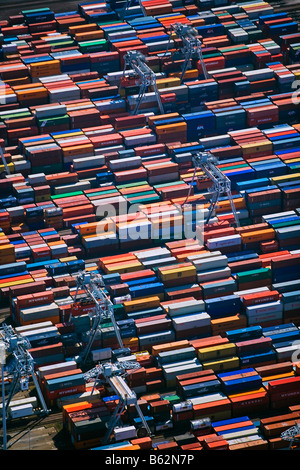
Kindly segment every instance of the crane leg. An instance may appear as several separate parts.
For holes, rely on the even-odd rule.
[[[213,196],[209,210],[209,213],[206,219],[205,223],[208,223],[215,209],[219,196],[218,192],[214,192]]]
[[[14,376],[13,380],[7,401],[5,407],[7,413],[8,407],[13,396],[15,392],[17,384],[20,378],[20,375],[18,371]]]
[[[110,420],[109,419],[108,427],[107,431],[102,441],[103,445],[107,443],[109,439],[113,429],[116,425],[122,412],[123,412],[125,406],[125,402],[123,400],[119,399],[119,402],[115,409],[113,414]]]
[[[143,83],[140,89],[139,94],[136,105],[134,112],[134,115],[136,115],[139,108],[141,102],[143,98],[146,91],[146,87]]]
[[[227,196],[230,202],[231,207],[233,215],[234,215],[235,221],[238,228],[240,225],[238,217],[233,200],[232,196],[231,191],[227,191]]]
[[[149,436],[153,435],[152,434],[147,422],[140,408],[140,407],[136,401],[135,406],[140,418],[141,418],[143,424],[146,429]]]
[[[160,95],[158,90],[156,82],[155,84],[154,82],[153,86],[156,96],[158,103],[158,104],[160,111],[161,114],[164,114],[164,109],[162,104]]]
[[[36,390],[38,394],[40,401],[41,402],[44,413],[47,414],[49,413],[49,410],[48,410],[42,393],[38,382],[34,371],[32,367],[31,369],[31,375],[36,388]]]

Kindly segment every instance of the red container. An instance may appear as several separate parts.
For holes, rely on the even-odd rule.
[[[271,302],[276,301],[280,299],[280,295],[279,292],[275,291],[268,291],[266,292],[261,292],[250,294],[244,295],[242,299],[242,301],[245,307],[249,306],[250,305],[257,305],[263,303]]]

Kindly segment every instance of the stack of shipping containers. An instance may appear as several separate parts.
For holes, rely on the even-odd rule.
[[[279,434],[300,419],[300,367],[299,356],[300,324],[300,103],[295,85],[300,75],[298,23],[287,13],[276,14],[268,1],[248,2],[160,0],[131,4],[124,15],[124,1],[79,3],[76,10],[57,13],[48,7],[21,11],[0,21],[0,143],[6,163],[0,162],[0,306],[10,310],[10,318],[18,333],[29,340],[39,383],[49,409],[61,410],[63,427],[74,449],[110,449],[205,450],[274,449],[288,447]],[[107,424],[117,407],[119,398],[106,383],[94,385],[86,382],[82,365],[77,360],[88,341],[94,304],[79,290],[79,302],[74,303],[78,273],[84,270],[103,275],[105,293],[111,299],[118,328],[129,359],[138,362],[141,368],[127,371],[126,382],[134,392],[153,435],[141,438],[141,421],[132,405],[123,412],[111,444],[102,444]],[[203,224],[210,206],[212,183],[200,169],[194,175],[193,151],[210,151],[218,160],[217,167],[229,178],[240,227],[235,225],[228,195],[222,196],[210,222]],[[160,113],[153,87],[146,91],[136,114],[140,78],[132,72],[122,75],[127,51],[139,50],[154,73],[165,113]],[[207,78],[200,60],[194,58],[181,80],[184,59],[180,53],[181,43],[170,27],[175,23],[192,26],[201,42]],[[118,360],[118,341],[112,322],[105,319],[93,342],[90,355],[91,362]],[[10,416],[31,415],[38,406],[35,401],[11,402]]]

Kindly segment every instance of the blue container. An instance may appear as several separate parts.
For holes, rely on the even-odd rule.
[[[215,114],[211,111],[204,111],[202,112],[198,112],[186,114],[182,115],[187,124],[187,141],[194,141],[199,139],[205,136],[215,134]]]
[[[227,395],[245,392],[245,391],[249,391],[259,389],[262,385],[262,378],[257,374],[256,376],[242,377],[244,378],[230,380],[226,381],[226,378],[222,379],[222,383],[224,391]]]
[[[261,364],[266,363],[264,362],[275,361],[276,363],[276,353],[273,349],[268,351],[250,355],[239,355],[240,361],[240,365],[242,366]]]
[[[202,383],[198,383],[184,386],[182,388],[182,394],[184,399],[193,397],[205,394],[216,393],[220,391],[221,391],[221,385],[220,381],[216,379],[217,380],[214,380]]]
[[[228,331],[226,331],[226,335],[230,342],[236,342],[243,341],[260,338],[262,335],[262,328],[259,324],[254,326]]]
[[[220,318],[226,316],[230,316],[236,314],[240,312],[242,306],[241,301],[239,296],[235,295],[231,295],[227,296],[209,299],[205,299],[205,311],[213,318]]]

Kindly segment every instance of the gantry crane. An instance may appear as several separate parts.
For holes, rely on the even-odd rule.
[[[135,0],[126,0],[125,6],[124,7],[119,16],[123,21],[129,8],[134,5],[135,2],[136,4]],[[140,7],[143,15],[144,17],[147,16],[147,15],[145,11],[144,4],[143,6],[142,0],[136,0]]]
[[[139,363],[132,361],[122,361],[113,363],[109,361],[102,364],[99,364],[84,374],[85,380],[88,381],[94,380],[94,384],[91,393],[92,395],[97,383],[106,383],[111,387],[119,398],[118,403],[107,425],[107,431],[101,443],[106,444],[109,440],[112,432],[118,423],[122,413],[126,406],[130,405],[134,405],[141,420],[144,427],[140,432],[151,435],[151,431],[137,401],[137,397],[134,391],[130,389],[130,388],[124,379],[129,370],[138,369],[141,367]]]
[[[83,271],[79,271],[77,278],[77,284],[74,299],[75,304],[77,301],[79,289],[84,291],[88,299],[92,300],[95,304],[95,308],[92,315],[93,320],[91,329],[89,332],[89,339],[87,344],[80,356],[79,361],[85,362],[90,352],[92,344],[101,325],[102,319],[109,319],[113,324],[120,348],[124,348],[119,329],[115,321],[113,304],[104,291],[104,284],[102,276],[97,273]],[[72,315],[70,315],[69,321],[72,321]]]
[[[181,53],[185,60],[182,69],[181,77],[181,81],[182,81],[186,72],[191,66],[191,60],[197,57],[201,64],[203,74],[206,80],[209,78],[203,56],[202,51],[202,44],[200,40],[197,36],[198,34],[196,29],[190,25],[178,23],[174,23],[171,27],[171,32],[173,31],[180,40],[181,38],[182,44]],[[168,53],[171,39],[171,33],[169,39],[165,55]]]
[[[295,419],[295,425],[292,427],[282,432],[280,436],[283,440],[289,441],[289,449],[291,449],[292,448],[295,441],[298,442],[300,442],[300,422],[297,423]]]
[[[49,413],[34,370],[34,360],[28,350],[32,347],[28,339],[15,332],[11,325],[7,325],[4,323],[0,332],[0,342],[4,347],[6,355],[9,355],[9,360],[5,369],[7,377],[11,380],[11,384],[9,394],[7,400],[2,404],[4,413],[3,419],[6,423],[8,407],[14,394],[20,389],[22,391],[28,390],[30,377],[32,378],[42,407],[41,414],[47,414]]]
[[[0,152],[2,163],[4,166],[6,173],[6,174],[10,175],[10,171],[5,158],[3,150],[0,144]]]
[[[145,60],[145,56],[139,51],[134,50],[132,51],[128,51],[124,57],[125,63],[123,73],[123,78],[125,78],[126,70],[134,71],[134,75],[138,75],[140,84],[139,94],[137,100],[136,106],[133,114],[136,114],[138,110],[142,100],[149,86],[153,88],[158,104],[159,109],[161,114],[164,114],[164,110],[160,95],[157,86],[156,79],[156,75],[152,69],[146,64]],[[129,73],[132,75],[132,72]]]
[[[192,155],[192,159],[194,168],[194,171],[188,194],[182,205],[186,204],[190,196],[193,185],[196,175],[198,169],[202,170],[208,178],[212,179],[213,185],[210,191],[212,194],[209,210],[205,223],[208,223],[211,218],[218,203],[219,199],[222,194],[226,194],[229,200],[237,228],[240,225],[237,213],[235,207],[231,191],[231,181],[217,166],[219,159],[206,150],[205,152],[197,152]]]

